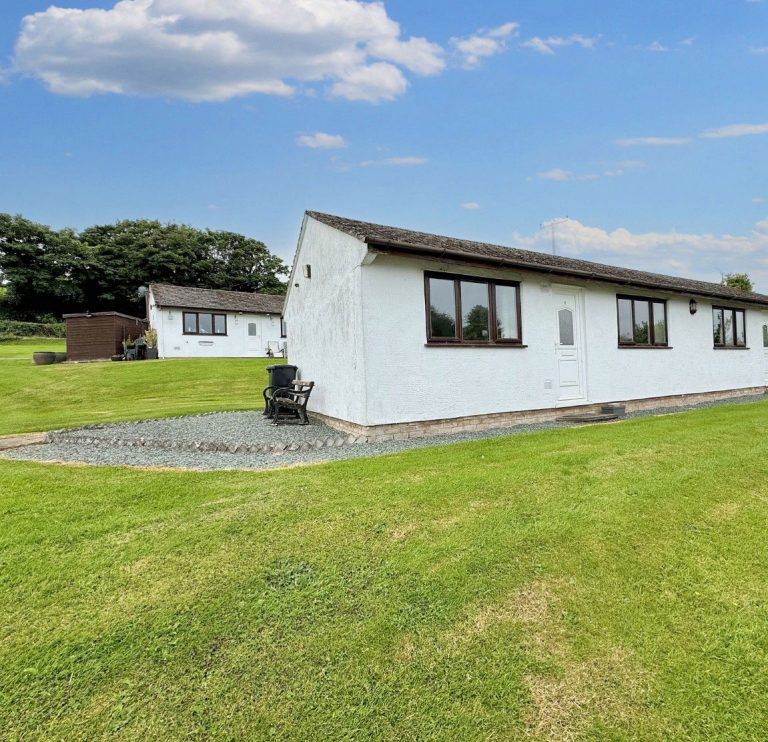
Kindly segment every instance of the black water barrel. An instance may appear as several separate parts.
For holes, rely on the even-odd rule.
[[[267,367],[267,371],[269,376],[269,386],[282,387],[289,387],[292,381],[296,379],[298,367],[288,364],[275,364]]]

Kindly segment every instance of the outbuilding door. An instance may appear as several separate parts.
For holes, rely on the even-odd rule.
[[[555,336],[555,345],[557,372],[558,404],[576,404],[587,401],[583,341],[582,304],[582,294],[580,289],[562,286],[553,288]]]

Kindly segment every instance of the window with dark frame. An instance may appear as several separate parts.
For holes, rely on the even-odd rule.
[[[286,338],[287,336],[287,326],[284,318],[282,316],[280,319],[280,334],[281,338]]]
[[[519,282],[496,281],[468,276],[439,273],[425,273],[425,289],[427,332],[427,343],[435,345],[470,345],[475,346],[522,345],[520,298]]]
[[[666,300],[634,296],[617,295],[618,343],[620,347],[668,347],[667,312]]]
[[[725,307],[713,306],[713,339],[715,348],[746,348],[746,333],[745,310]]]
[[[225,314],[206,313],[194,312],[183,312],[183,331],[185,335],[202,335],[227,336],[227,319]]]

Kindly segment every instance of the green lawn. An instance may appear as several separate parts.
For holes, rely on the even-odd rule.
[[[203,739],[390,740],[638,739],[759,740],[768,728],[768,404],[759,403],[572,430],[560,430],[368,459],[263,473],[173,473],[0,462],[0,606],[0,728],[5,739]],[[137,368],[98,367],[98,374],[144,373]],[[230,377],[218,391],[229,393]]]
[[[5,340],[0,340],[0,360],[8,359],[23,360],[31,362],[33,352],[40,351],[55,351],[64,352],[66,349],[66,341],[63,339],[47,338],[21,338],[23,339]]]
[[[24,432],[42,431],[85,424],[178,415],[212,411],[259,408],[263,405],[262,390],[267,383],[266,365],[283,362],[279,359],[177,359],[179,360],[116,363],[60,364],[34,367],[29,360],[0,360],[0,398],[3,404],[0,419],[0,435]],[[0,353],[12,358],[20,347],[31,360],[31,351],[38,348],[39,343],[0,344]]]

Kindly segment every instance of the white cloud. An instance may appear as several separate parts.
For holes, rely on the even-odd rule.
[[[333,135],[322,132],[317,132],[308,136],[307,134],[298,136],[296,140],[297,145],[304,147],[315,149],[339,149],[344,148],[348,145],[343,136],[339,135]]]
[[[217,101],[254,93],[287,96],[302,88],[309,93],[330,82],[332,95],[372,102],[391,99],[405,92],[408,84],[403,69],[418,75],[435,75],[445,68],[443,48],[421,37],[402,38],[398,23],[388,16],[383,3],[349,0],[121,0],[109,9],[73,9],[53,7],[25,17],[15,48],[14,70],[39,78],[53,93],[80,96],[108,93],[167,97],[198,101]]]
[[[358,67],[342,74],[341,79],[332,86],[331,94],[336,97],[342,97],[350,100],[374,103],[384,100],[392,100],[404,93],[408,86],[408,82],[401,70],[390,63],[378,62],[367,66]]]
[[[654,41],[645,48],[646,51],[657,52],[661,52],[661,53],[669,51],[668,47],[664,46],[660,41]]]
[[[750,48],[750,52],[753,54],[761,55],[766,54],[768,54],[768,46],[764,46],[762,47],[756,47]]]
[[[588,37],[578,34],[573,34],[567,37],[559,37],[551,36],[546,39],[536,36],[521,44],[522,48],[528,48],[545,55],[554,55],[556,48],[571,46],[575,44],[584,48],[594,48],[600,37]]]
[[[556,168],[537,173],[536,177],[541,180],[561,182],[576,181],[592,181],[608,177],[619,177],[625,174],[626,170],[642,168],[646,166],[645,162],[634,160],[629,160],[617,163],[613,166],[598,172],[578,174],[566,169]]]
[[[721,273],[736,272],[747,272],[763,292],[768,290],[768,261],[763,257],[768,249],[768,220],[756,223],[749,235],[667,232],[634,233],[623,228],[611,231],[585,225],[573,218],[556,226],[557,254],[662,273],[667,273],[719,282]],[[551,234],[547,229],[531,235],[514,234],[512,246],[547,252],[551,252]]]
[[[621,138],[615,141],[617,145],[625,147],[638,146],[670,146],[685,145],[692,142],[691,137],[665,137],[649,136],[647,137]]]
[[[479,203],[473,201],[469,202],[461,203],[460,207],[465,210],[478,210],[481,208]]]
[[[739,137],[753,135],[757,135],[768,134],[768,123],[762,124],[736,124],[707,130],[702,133],[700,137],[713,139]]]
[[[461,61],[461,65],[466,69],[473,69],[479,66],[484,59],[502,53],[507,47],[507,38],[517,35],[519,24],[515,22],[509,22],[495,28],[481,30],[469,37],[454,37],[450,41]]]
[[[684,39],[679,42],[679,45],[684,46],[691,46],[695,43],[696,39],[696,37],[689,37]]]
[[[768,203],[768,197],[755,197],[753,198],[752,199],[752,203],[759,204],[763,204]]]
[[[444,53],[442,47],[423,38],[414,37],[405,42],[393,37],[374,39],[366,47],[371,56],[399,64],[417,74],[424,76],[436,75],[445,69]]]
[[[423,157],[411,156],[402,156],[398,157],[391,157],[382,159],[362,161],[357,165],[362,168],[381,166],[400,167],[411,167],[424,165],[428,163],[428,159]]]

